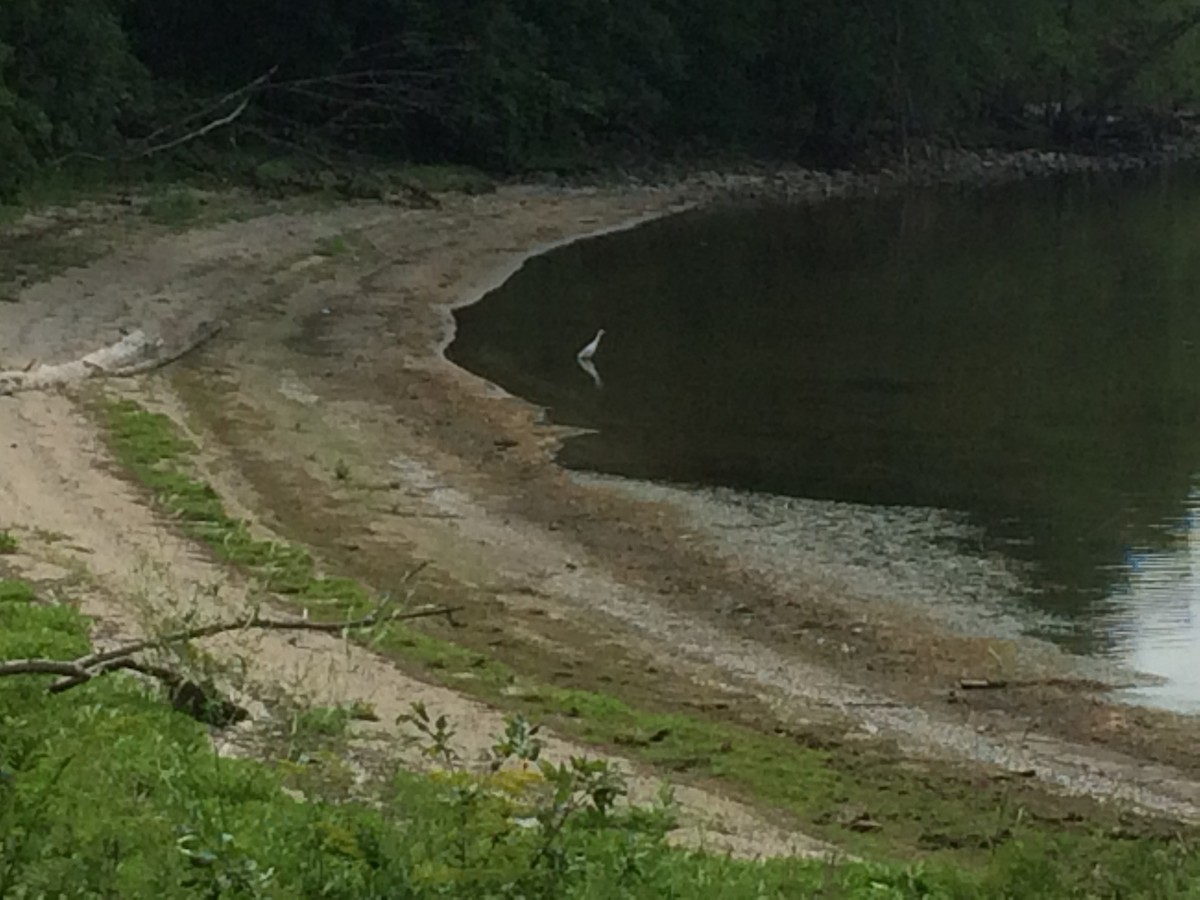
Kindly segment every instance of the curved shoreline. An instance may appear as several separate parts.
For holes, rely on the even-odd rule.
[[[561,474],[551,457],[566,430],[537,424],[538,406],[511,395],[482,378],[459,368],[444,358],[444,342],[436,345],[439,365],[451,373],[457,389],[469,393],[485,404],[502,401],[509,410],[508,425],[518,425],[518,439],[536,442],[542,450],[540,463]],[[664,213],[636,215],[618,225],[572,233],[554,240],[536,243],[533,250],[519,252],[489,270],[488,277],[471,282],[471,289],[459,289],[459,303],[442,304],[441,308],[455,309],[464,302],[461,298],[465,292],[469,303],[482,297],[478,284],[495,285],[514,272],[529,258],[554,247],[652,219]],[[1081,665],[1081,660],[1067,656],[1055,649],[1048,660],[1045,653],[1034,653],[1032,661],[1019,665],[1024,669],[1032,668],[1041,676],[1057,683],[1070,682],[1074,678],[1089,691],[1098,687],[1097,667]],[[761,648],[752,651],[744,650],[722,655],[727,672],[740,671],[741,677],[759,681],[763,672],[778,672],[797,664],[797,659],[774,658]],[[659,621],[666,629],[653,635],[651,640],[664,641],[670,646],[688,645],[703,655],[719,644],[712,636],[696,638],[694,629],[699,620],[693,619],[688,626],[693,636],[689,639],[669,619]],[[969,756],[989,758],[993,762],[1005,761],[1014,769],[1027,769],[1030,758],[1019,752],[1014,754],[996,747],[983,751],[977,735],[963,733],[959,740],[960,749]],[[858,716],[870,718],[869,710],[889,707],[885,699],[856,694],[833,704],[843,710],[855,707]],[[912,735],[928,726],[921,716],[906,723],[890,713],[887,722],[867,723],[873,728]],[[645,629],[645,607],[619,605],[608,609],[633,626]],[[946,746],[948,735],[944,734],[916,742],[928,751],[936,745]],[[815,670],[809,670],[807,675],[791,684],[830,683],[827,678],[815,677]],[[775,683],[785,694],[812,699],[812,693],[804,689],[798,694],[793,694],[786,681]],[[961,639],[964,646],[982,646],[988,644],[987,638],[966,637]],[[601,497],[588,490],[591,500],[601,508],[611,504],[611,496]],[[758,662],[748,670],[741,661],[758,657]],[[1032,639],[1021,639],[1021,643],[1028,645],[1050,646]],[[893,612],[910,618],[913,610],[896,608]],[[1111,684],[1124,679],[1124,675],[1113,675],[1107,679]],[[1109,788],[1119,794],[1124,793],[1115,780]],[[931,626],[926,621],[916,629],[923,632]],[[1070,697],[1058,697],[1060,703],[1074,703]],[[820,666],[830,661],[827,654],[818,654],[824,661]],[[512,406],[521,411],[511,419]],[[1088,790],[1095,790],[1094,779],[1090,779]],[[694,208],[700,201],[693,201],[684,208]],[[910,631],[914,623],[908,622],[904,627]],[[636,501],[635,506],[644,505],[642,501]]]
[[[754,637],[714,629],[698,618],[677,618],[667,607],[648,618],[648,610],[633,594],[626,599],[594,582],[589,592],[594,608],[616,617],[648,639],[700,664],[713,664],[742,684],[756,684],[776,697],[770,701],[786,719],[788,704],[829,706],[861,723],[869,733],[890,736],[914,754],[989,763],[1013,772],[1034,772],[1069,793],[1110,796],[1183,819],[1200,821],[1200,795],[1193,795],[1191,782],[1164,770],[1156,771],[1152,783],[1134,775],[1134,770],[1110,760],[1111,776],[1091,761],[1079,765],[1081,748],[1056,744],[1047,734],[1039,737],[1035,749],[1026,743],[1029,728],[1017,742],[1000,732],[995,740],[981,735],[973,725],[960,726],[915,702],[895,703],[894,694],[879,691],[879,686],[841,680],[851,663],[825,669],[831,660],[827,651],[808,661],[791,654],[782,655]],[[1016,648],[1017,658],[1005,661],[1000,674],[1020,682],[1026,677],[1055,684],[1077,684],[1091,694],[1103,685],[1118,686],[1131,681],[1131,672],[1071,655],[1044,641],[1024,636],[993,641],[986,633],[961,633],[950,641],[983,649],[992,644]],[[564,435],[574,430],[534,424],[541,408],[448,361],[443,353],[448,343],[437,345],[438,363],[452,372],[458,388],[485,402],[501,399],[524,410],[524,438],[552,434],[550,444],[540,441],[545,454],[541,463],[563,474],[551,457]],[[632,227],[669,213],[640,215],[621,224],[557,239],[516,254],[497,267],[483,283],[496,287],[535,255],[590,237]],[[931,611],[896,601],[868,603],[869,615],[907,619],[901,628],[912,636],[946,627]],[[845,584],[823,585],[827,602],[863,607],[848,595]],[[662,503],[636,487],[629,491],[634,507]],[[596,504],[610,503],[612,487],[586,488]],[[1070,686],[1059,702],[1075,702],[1082,699]],[[487,291],[477,291],[475,281],[468,293],[476,303]],[[993,671],[990,660],[975,671]],[[467,304],[442,305],[448,312]],[[685,516],[682,531],[691,529]],[[682,515],[680,504],[671,504]]]
[[[529,260],[582,241],[627,231],[662,218],[732,202],[819,204],[832,199],[877,196],[884,185],[899,189],[926,190],[938,185],[989,186],[976,178],[980,164],[994,165],[993,174],[998,181],[1141,171],[1166,164],[1160,159],[1125,153],[1105,156],[1030,150],[1026,151],[946,154],[957,163],[916,169],[911,177],[897,178],[887,173],[831,173],[801,168],[754,176],[716,176],[733,179],[717,188],[704,172],[667,187],[651,190],[680,194],[685,198],[653,212],[641,212],[617,223],[558,237],[517,251],[490,270],[486,276],[462,287],[454,299],[445,304],[445,331],[435,348],[436,356],[460,378],[475,382],[481,396],[500,397],[526,407],[540,420],[546,420],[546,409],[450,361],[446,354],[456,335],[454,312],[480,302],[519,272]],[[938,608],[896,601],[961,636],[1015,640],[1032,649],[1040,665],[1071,673],[1073,677],[1118,689],[1161,683],[1161,677],[1138,671],[1114,660],[1072,654],[1049,640],[1027,634],[1028,620],[1010,620],[1005,613],[998,628],[995,615],[979,614],[953,601],[939,599]],[[582,429],[550,424],[554,437],[545,449],[550,462],[565,440]],[[1175,154],[1163,154],[1169,162],[1185,162],[1200,156],[1200,143],[1187,143]],[[643,498],[655,493],[656,484],[639,489],[637,479],[612,479],[627,482],[626,493]],[[704,516],[692,510],[693,523],[704,523]],[[1174,713],[1173,709],[1145,703],[1149,708]]]
[[[663,209],[637,214],[628,219],[593,230],[563,236],[515,253],[511,258],[495,267],[484,278],[460,287],[458,298],[444,305],[447,321],[444,335],[437,343],[435,351],[446,363],[461,371],[467,371],[446,359],[446,352],[456,337],[457,328],[453,315],[454,311],[472,306],[484,300],[488,294],[502,286],[529,261],[558,249],[591,239],[632,230],[644,224],[696,209],[704,205],[702,200],[694,200],[669,206]],[[492,385],[506,396],[513,396],[496,385]]]
[[[369,205],[320,213],[287,214],[163,238],[158,258],[195,260],[196,246],[220,246],[231,262],[131,274],[117,258],[62,278],[56,299],[79,296],[77,282],[104,285],[121,313],[107,320],[105,305],[79,300],[89,317],[111,327],[193,306],[199,295],[232,323],[222,339],[160,384],[201,438],[218,488],[285,536],[312,547],[332,567],[385,590],[416,560],[429,561],[438,594],[471,610],[468,623],[449,638],[474,652],[491,653],[553,681],[671,707],[703,702],[767,732],[784,726],[853,743],[906,737],[921,756],[1032,771],[1070,793],[1113,796],[1183,818],[1200,817],[1200,757],[1196,722],[1123,707],[1105,698],[1098,685],[1036,661],[1007,669],[987,653],[1006,644],[948,633],[904,608],[859,604],[819,578],[774,586],[734,562],[714,559],[682,515],[661,503],[574,483],[550,458],[564,430],[539,423],[536,408],[445,360],[455,309],[540,251],[697,205],[710,193],[677,188],[562,191],[509,187],[483,198],[447,197],[442,210],[395,212]],[[30,331],[29,351],[53,359],[52,341],[78,342],[95,323],[84,320],[58,335],[49,327]],[[1032,678],[1017,690],[956,692],[960,677]],[[313,254],[314,245],[341,234],[352,250],[334,257]],[[29,308],[12,312],[32,316],[41,300],[31,295]],[[170,285],[166,304],[154,293]],[[142,246],[128,256],[147,260]]]

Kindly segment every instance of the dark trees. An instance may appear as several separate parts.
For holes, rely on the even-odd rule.
[[[102,154],[119,137],[142,136],[199,98],[217,96],[274,72],[238,125],[247,132],[374,156],[457,160],[505,168],[574,164],[630,153],[645,156],[685,150],[735,150],[782,155],[854,151],[881,144],[897,149],[912,141],[997,133],[1035,106],[1058,126],[1129,106],[1164,109],[1193,102],[1200,83],[1200,3],[1195,0],[811,0],[260,0],[7,0],[0,8],[0,191],[39,164],[79,148]]]

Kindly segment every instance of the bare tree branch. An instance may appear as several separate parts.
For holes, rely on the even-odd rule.
[[[137,659],[139,654],[229,632],[257,630],[286,630],[340,633],[369,628],[393,622],[440,616],[453,623],[453,614],[462,607],[428,607],[410,611],[399,610],[388,596],[366,615],[338,622],[319,622],[302,619],[264,617],[256,611],[247,618],[198,626],[159,637],[131,642],[110,650],[88,654],[73,660],[27,659],[0,661],[0,677],[26,675],[55,675],[61,677],[47,688],[49,693],[59,693],[114,671],[133,671],[161,680],[175,693],[192,683],[173,670]],[[408,582],[423,568],[424,563],[408,573],[403,581]],[[195,685],[195,691],[203,692],[203,688]]]
[[[218,98],[199,110],[175,122],[160,127],[142,139],[147,143],[154,141],[161,135],[173,129],[184,127],[197,120],[212,115],[235,99],[264,85],[278,71],[278,66],[274,66],[267,72],[250,82]]]
[[[241,102],[230,112],[176,138],[146,147],[134,153],[116,156],[108,156],[78,151],[70,153],[51,161],[51,165],[57,166],[72,159],[85,159],[102,162],[133,162],[182,145],[199,138],[238,119],[246,110],[255,93],[265,85],[278,69],[277,65],[259,77],[209,104],[202,110],[192,114],[177,122],[154,131],[146,140],[151,140],[164,132],[183,126],[218,110],[234,99],[242,97]]]
[[[284,138],[267,130],[252,126],[244,126],[243,131],[255,136],[268,143],[276,144],[293,152],[308,156],[327,169],[335,169],[335,164],[332,159],[313,148],[301,143]]]
[[[168,150],[203,136],[220,127],[227,125],[242,115],[248,106],[251,98],[246,96],[235,109],[226,116],[210,121],[204,126],[170,141],[150,147],[137,154],[128,157],[123,161],[135,161],[163,151]]]
[[[409,612],[385,611],[390,602],[385,602],[369,615],[342,622],[318,622],[302,619],[275,619],[262,617],[256,614],[244,620],[211,624],[181,631],[162,637],[135,642],[107,651],[87,655],[74,660],[58,660],[35,658],[0,661],[0,677],[23,675],[60,675],[64,679],[51,685],[50,692],[57,693],[98,676],[120,669],[145,670],[145,666],[129,659],[137,654],[177,644],[236,631],[263,630],[288,630],[330,633],[364,629],[387,623],[443,616],[452,622],[454,613],[461,611],[462,607],[432,607]]]
[[[330,633],[363,629],[395,621],[403,621],[435,617],[445,617],[450,620],[461,607],[435,607],[404,613],[397,611],[383,613],[389,603],[383,603],[370,615],[344,622],[318,622],[301,619],[269,619],[254,615],[246,620],[205,625],[161,637],[132,643],[76,660],[75,665],[87,670],[114,660],[124,658],[150,650],[161,649],[168,646],[236,631],[261,630],[291,630]],[[0,663],[0,676],[5,675],[4,664]]]
[[[85,680],[91,677],[77,662],[31,658],[0,662],[0,676],[23,675],[58,675],[72,678],[81,677]]]

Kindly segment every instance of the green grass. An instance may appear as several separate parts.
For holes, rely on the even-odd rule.
[[[1181,886],[1200,876],[1200,860],[1192,832],[1137,819],[1107,805],[1048,796],[1034,785],[939,766],[914,764],[887,746],[844,741],[813,731],[773,735],[704,716],[635,708],[614,697],[592,691],[572,690],[525,679],[505,664],[411,627],[394,626],[371,636],[372,645],[456,688],[552,724],[556,730],[620,752],[686,778],[718,781],[740,794],[789,814],[804,829],[864,856],[899,862],[921,857],[929,864],[963,866],[981,883],[1018,885],[1033,873],[1054,891],[1037,894],[1031,886],[983,896],[1191,896]],[[372,593],[357,581],[320,574],[309,553],[291,543],[253,538],[247,525],[228,516],[214,490],[196,478],[189,458],[194,450],[167,417],[145,411],[128,400],[102,407],[114,453],[188,533],[204,541],[217,556],[261,578],[269,587],[336,619],[371,606]],[[854,829],[846,819],[859,810],[872,824],[865,832]]]
[[[64,206],[111,194],[113,187],[113,177],[111,168],[94,165],[85,165],[70,169],[46,169],[39,172],[32,178],[24,182],[15,197],[6,198],[6,202],[0,202],[0,226],[17,219],[28,211],[54,206]]]
[[[14,604],[25,603],[31,603],[35,598],[35,593],[32,585],[24,581],[8,579],[0,579],[0,603],[10,603]]]
[[[178,227],[186,226],[196,221],[201,216],[202,204],[197,195],[189,190],[177,188],[152,196],[146,203],[143,212],[151,221],[157,224]]]
[[[372,165],[348,164],[330,169],[305,156],[288,156],[256,149],[219,147],[201,142],[174,152],[126,163],[78,160],[60,167],[45,168],[24,183],[16,196],[0,204],[0,225],[18,218],[28,211],[54,206],[71,206],[87,200],[111,200],[116,192],[158,193],[147,212],[152,219],[168,225],[186,224],[200,214],[193,207],[194,195],[186,199],[193,189],[216,190],[232,187],[252,187],[272,197],[320,194],[335,202],[351,199],[381,199],[400,184],[411,184],[429,192],[486,193],[495,189],[495,181],[483,171],[466,165]]]
[[[318,242],[314,252],[318,255],[328,257],[334,257],[344,255],[349,252],[350,248],[345,236],[337,235]]]
[[[471,166],[459,165],[413,165],[400,168],[394,171],[395,176],[405,182],[432,193],[450,192],[472,194],[480,194],[492,192],[496,187],[495,181],[484,172]]]
[[[13,554],[17,552],[19,548],[19,541],[10,531],[6,530],[0,529],[0,555]]]
[[[102,412],[116,456],[142,484],[150,489],[164,509],[177,519],[184,533],[204,542],[220,560],[246,568],[261,580],[266,589],[299,599],[318,610],[324,606],[342,614],[362,612],[372,605],[369,593],[354,580],[319,575],[308,551],[284,542],[255,538],[247,523],[230,517],[212,487],[191,477],[185,462],[195,448],[181,436],[167,417],[145,411],[131,400],[105,404]]]
[[[267,762],[216,757],[204,727],[169,707],[155,692],[131,676],[112,675],[56,696],[46,693],[44,676],[0,678],[0,897],[256,898],[558,898],[767,897],[986,897],[987,884],[945,868],[826,863],[786,859],[757,863],[671,849],[664,841],[666,820],[654,810],[604,811],[585,802],[567,815],[539,785],[584,784],[563,770],[518,779],[462,774],[434,779],[402,772],[369,802],[321,799],[321,763]],[[39,604],[27,584],[0,580],[0,659],[30,656],[71,657],[87,650],[87,622],[71,608]],[[313,712],[309,726],[330,737],[344,729],[345,716]],[[284,783],[314,785],[301,800]]]
[[[339,750],[343,748],[352,723],[358,717],[356,708],[349,706],[317,706],[293,710],[287,717],[286,734],[280,734],[281,755],[289,761],[304,762],[317,759],[336,759]]]
[[[1069,882],[1068,848],[1052,844],[1011,846],[997,853],[984,873],[966,873],[935,865],[832,864],[787,859],[756,863],[670,849],[664,844],[660,820],[643,811],[601,817],[586,811],[570,819],[545,856],[541,831],[516,824],[512,816],[529,810],[506,793],[479,791],[477,779],[430,779],[402,772],[372,803],[311,799],[305,802],[283,791],[290,774],[303,767],[319,780],[321,763],[278,765],[214,757],[204,727],[173,710],[133,678],[117,675],[53,697],[40,677],[0,679],[0,896],[431,898],[435,897],[622,898],[702,897],[955,898],[1044,898],[1055,897],[1170,898],[1191,896],[1196,862],[1179,847],[1116,847],[1105,867],[1082,884]],[[28,585],[0,580],[0,659],[40,655],[64,658],[86,651],[87,622],[70,608],[39,605]],[[332,736],[345,724],[341,717],[314,713],[314,729]]]

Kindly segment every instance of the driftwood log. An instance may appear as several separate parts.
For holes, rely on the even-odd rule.
[[[180,342],[171,345],[161,337],[151,338],[142,330],[133,331],[119,341],[76,360],[64,363],[29,367],[25,369],[0,371],[0,395],[10,395],[21,391],[44,390],[96,377],[127,377],[143,373],[166,365],[187,354],[212,338],[225,327],[225,322],[207,321],[199,324]]]

